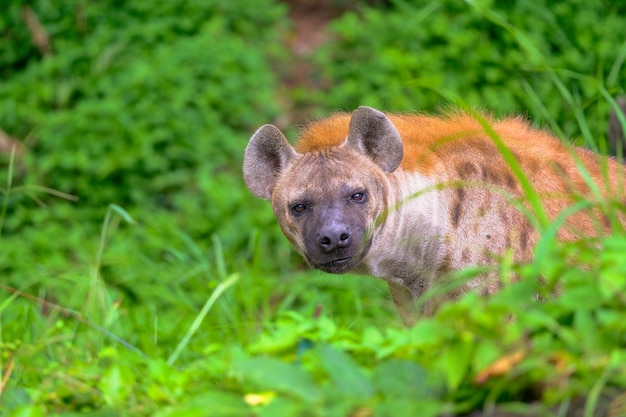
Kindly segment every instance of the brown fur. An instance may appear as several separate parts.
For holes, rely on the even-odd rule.
[[[474,265],[490,265],[511,249],[517,262],[530,259],[538,234],[528,218],[510,203],[516,201],[528,210],[531,206],[516,174],[507,163],[493,140],[474,117],[461,112],[451,112],[440,116],[383,114],[373,109],[360,108],[352,114],[340,113],[308,125],[292,148],[275,128],[266,126],[255,133],[246,152],[244,178],[255,195],[271,200],[274,211],[285,234],[312,266],[332,273],[359,272],[384,278],[389,282],[392,295],[405,320],[410,322],[405,304],[448,272]],[[494,119],[487,117],[489,125],[504,143],[540,198],[548,219],[554,219],[567,207],[582,198],[595,201],[596,197],[581,172],[581,166],[588,172],[602,199],[607,195],[624,202],[623,169],[615,160],[598,156],[585,149],[564,144],[545,131],[533,128],[521,118]],[[568,240],[610,232],[609,220],[596,209],[571,215],[558,233],[559,238]],[[492,273],[466,284],[460,291],[476,288],[482,293],[493,293],[499,286],[496,274]],[[294,212],[296,204],[302,213]],[[362,202],[359,193],[367,197]]]

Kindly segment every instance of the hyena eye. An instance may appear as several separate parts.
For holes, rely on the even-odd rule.
[[[352,200],[356,202],[363,202],[365,199],[365,194],[361,192],[360,192],[353,194],[351,197]]]
[[[294,213],[299,214],[305,211],[306,210],[306,206],[303,204],[294,204],[291,209]]]

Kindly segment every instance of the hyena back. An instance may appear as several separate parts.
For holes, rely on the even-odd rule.
[[[312,267],[331,273],[355,272],[382,278],[388,282],[392,296],[406,323],[413,321],[407,304],[448,273],[470,266],[493,264],[509,249],[517,262],[530,259],[539,233],[520,208],[530,209],[519,176],[511,168],[496,145],[496,140],[500,138],[541,200],[546,215],[551,220],[580,198],[592,199],[608,196],[624,199],[622,166],[613,159],[599,156],[585,149],[564,144],[545,131],[533,129],[522,118],[486,119],[496,135],[489,134],[475,118],[461,112],[452,112],[439,117],[413,114],[398,115],[386,114],[367,107],[361,107],[351,114],[339,114],[308,124],[293,147],[276,127],[266,124],[252,136],[244,156],[244,179],[252,194],[271,201],[273,210],[285,235]],[[609,219],[596,210],[572,214],[558,232],[559,238],[567,240],[598,234],[598,228],[609,230]],[[457,293],[473,289],[484,294],[494,293],[499,283],[494,272],[466,283]],[[580,173],[586,171],[596,185],[599,194]]]

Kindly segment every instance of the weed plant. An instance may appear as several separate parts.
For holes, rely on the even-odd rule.
[[[565,244],[555,241],[555,223],[537,222],[543,232],[532,263],[518,266],[506,256],[498,266],[504,289],[489,299],[469,293],[408,329],[402,327],[382,282],[357,276],[332,277],[306,269],[280,234],[268,205],[249,197],[238,172],[245,143],[255,127],[279,116],[282,93],[303,100],[302,92],[282,89],[275,74],[288,64],[281,40],[288,35],[285,6],[269,0],[159,2],[89,3],[62,0],[53,7],[43,0],[29,3],[54,40],[55,55],[41,59],[20,22],[23,0],[1,5],[0,21],[3,33],[0,60],[0,128],[24,140],[27,153],[3,158],[0,230],[0,416],[386,416],[391,415],[440,416],[482,411],[486,416],[512,410],[533,415],[623,416],[626,368],[626,234],[616,215],[624,212],[624,201],[600,201],[598,208],[611,220],[612,234]],[[338,37],[314,57],[332,90],[307,93],[322,113],[364,104],[392,110],[429,109],[443,103],[491,108],[499,114],[528,111],[534,121],[601,150],[612,97],[623,92],[625,45],[619,35],[626,24],[620,4],[608,2],[423,2],[394,1],[377,8],[362,7],[332,23]],[[466,280],[478,271],[468,269],[451,278]],[[592,204],[583,200],[568,213]]]

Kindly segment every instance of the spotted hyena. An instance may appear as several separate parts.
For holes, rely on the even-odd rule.
[[[254,133],[245,152],[244,179],[252,194],[270,201],[281,228],[285,235],[313,268],[336,274],[352,272],[383,278],[388,282],[393,299],[407,323],[411,321],[407,304],[448,273],[469,266],[492,264],[509,249],[519,261],[531,258],[539,234],[522,208],[532,209],[526,197],[528,184],[539,195],[546,218],[553,219],[579,198],[597,199],[582,171],[599,187],[599,195],[623,196],[621,165],[611,158],[600,157],[587,150],[563,143],[545,131],[535,129],[519,117],[496,120],[486,116],[472,116],[460,111],[437,116],[410,114],[386,114],[368,107],[360,107],[351,114],[340,113],[309,124],[302,132],[294,146],[290,145],[280,131],[272,125],[265,125]],[[574,239],[582,235],[597,234],[599,228],[610,228],[608,219],[596,210],[572,214],[557,233],[561,239]],[[496,273],[487,273],[481,277],[467,282],[457,293],[472,289],[488,295],[498,288]],[[503,149],[516,162],[513,166],[503,158]]]

